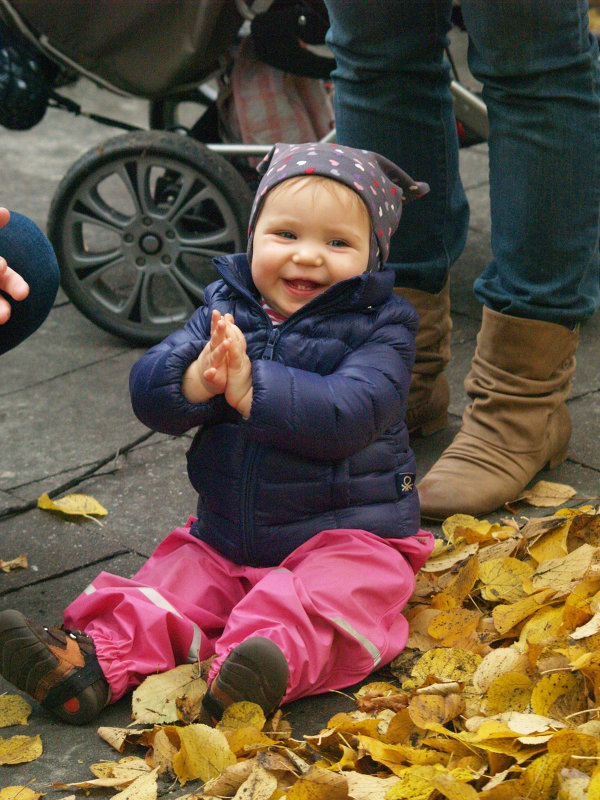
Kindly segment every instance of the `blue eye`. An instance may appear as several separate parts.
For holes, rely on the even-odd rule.
[[[296,235],[290,231],[279,231],[278,230],[277,235],[283,238],[290,239],[296,239]]]
[[[334,247],[347,247],[348,243],[344,240],[339,239],[335,239],[330,241],[330,245]]]

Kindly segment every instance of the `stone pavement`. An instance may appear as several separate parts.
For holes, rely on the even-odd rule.
[[[35,335],[0,361],[0,559],[8,560],[26,553],[30,568],[0,575],[0,607],[16,607],[38,620],[50,623],[60,620],[62,608],[102,570],[128,576],[138,569],[162,538],[195,510],[195,496],[186,477],[184,453],[191,437],[172,438],[158,434],[142,439],[146,431],[130,410],[127,374],[142,350],[103,332],[79,313],[61,292],[47,321]],[[44,229],[51,197],[60,178],[81,153],[119,131],[52,109],[33,131],[18,133],[0,129],[0,202],[30,216]],[[445,432],[413,442],[422,476],[457,430],[465,398],[462,383],[470,362],[481,311],[471,292],[473,279],[488,261],[490,233],[486,145],[480,145],[461,153],[461,170],[473,212],[467,249],[452,273],[453,357],[448,373],[452,388],[451,423]],[[600,320],[598,316],[584,326],[570,408],[575,424],[570,456],[566,463],[544,477],[575,486],[581,498],[598,498],[600,465]],[[0,787],[31,782],[32,788],[44,792],[54,781],[74,781],[92,777],[87,765],[102,758],[114,759],[115,753],[97,737],[95,723],[77,730],[53,721],[36,703],[28,726],[3,730],[3,736],[40,733],[45,747],[41,758],[30,764],[0,768]],[[71,482],[77,491],[92,495],[109,510],[102,527],[89,520],[77,522],[34,508],[39,495]],[[113,96],[83,80],[65,92],[84,102],[85,108],[143,125],[148,115],[145,102]],[[316,732],[339,709],[353,704],[337,693],[296,703],[287,709],[296,735]],[[105,711],[102,724],[126,725],[130,720],[130,702],[126,698]],[[12,689],[0,678],[0,691]]]

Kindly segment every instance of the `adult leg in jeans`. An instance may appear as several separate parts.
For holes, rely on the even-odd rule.
[[[485,305],[475,355],[464,385],[473,403],[464,412],[460,433],[419,486],[423,513],[437,519],[458,511],[485,513],[516,497],[542,467],[559,463],[566,457],[572,424],[565,404],[574,370],[579,325],[599,306],[598,221],[600,202],[600,114],[597,41],[589,35],[586,0],[463,0],[462,7],[470,38],[469,62],[474,75],[482,82],[490,120],[489,144],[492,263],[475,282],[475,295]]]
[[[36,224],[26,217],[16,212],[11,212],[9,223],[0,229],[0,256],[5,258],[10,268],[16,272],[28,283],[30,290],[25,300],[17,301],[2,291],[2,296],[11,304],[11,315],[8,321],[0,326],[0,355],[15,347],[35,331],[46,318],[52,306],[58,290],[60,274],[55,255],[49,241]]]
[[[328,41],[336,57],[335,84],[335,109],[338,140],[344,144],[368,148],[386,155],[419,179],[429,182],[432,191],[426,198],[405,207],[399,231],[392,241],[389,263],[397,268],[397,291],[412,302],[420,316],[416,361],[410,391],[407,423],[412,432],[432,433],[445,424],[449,397],[448,384],[442,372],[450,356],[450,327],[448,270],[464,248],[468,225],[468,206],[458,173],[458,145],[450,86],[449,68],[443,57],[450,23],[451,0],[360,0],[349,3],[339,0],[326,0],[331,23]]]
[[[482,82],[490,116],[490,171],[493,262],[476,283],[475,291],[485,305],[477,348],[465,387],[473,401],[465,413],[460,434],[419,486],[424,517],[441,518],[456,511],[484,513],[513,498],[546,462],[557,463],[566,453],[571,425],[565,403],[574,366],[577,332],[571,328],[591,314],[598,305],[598,235],[600,127],[596,43],[588,34],[586,0],[514,0],[490,3],[485,0],[463,0],[463,11],[470,35],[470,65],[474,73]],[[367,132],[363,146],[376,148],[367,133],[378,123],[363,117],[363,130]],[[384,154],[401,162],[403,143],[398,141]],[[351,60],[339,47],[335,54],[343,69]],[[337,82],[342,94],[337,106],[344,107],[345,82]],[[340,141],[345,141],[344,114],[340,114]],[[397,77],[389,73],[390,93]],[[419,165],[412,163],[412,174],[420,175]],[[436,285],[420,285],[434,293]],[[389,11],[385,2],[376,5]]]

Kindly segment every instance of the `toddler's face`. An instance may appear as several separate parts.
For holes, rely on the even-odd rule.
[[[360,196],[336,180],[308,178],[281,183],[268,193],[254,231],[251,271],[255,285],[270,307],[288,317],[333,284],[364,273],[368,263],[371,227],[369,216]]]

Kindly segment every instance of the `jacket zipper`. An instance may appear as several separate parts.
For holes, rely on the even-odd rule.
[[[248,487],[248,490],[242,492],[241,525],[245,563],[252,565],[255,559],[254,536],[255,527],[254,523],[255,495],[255,470],[257,457],[261,445],[254,441],[249,443],[244,459],[242,475],[243,479],[242,485]],[[262,355],[260,359],[272,360],[275,348],[280,336],[280,330],[279,327],[270,329],[268,340]]]

